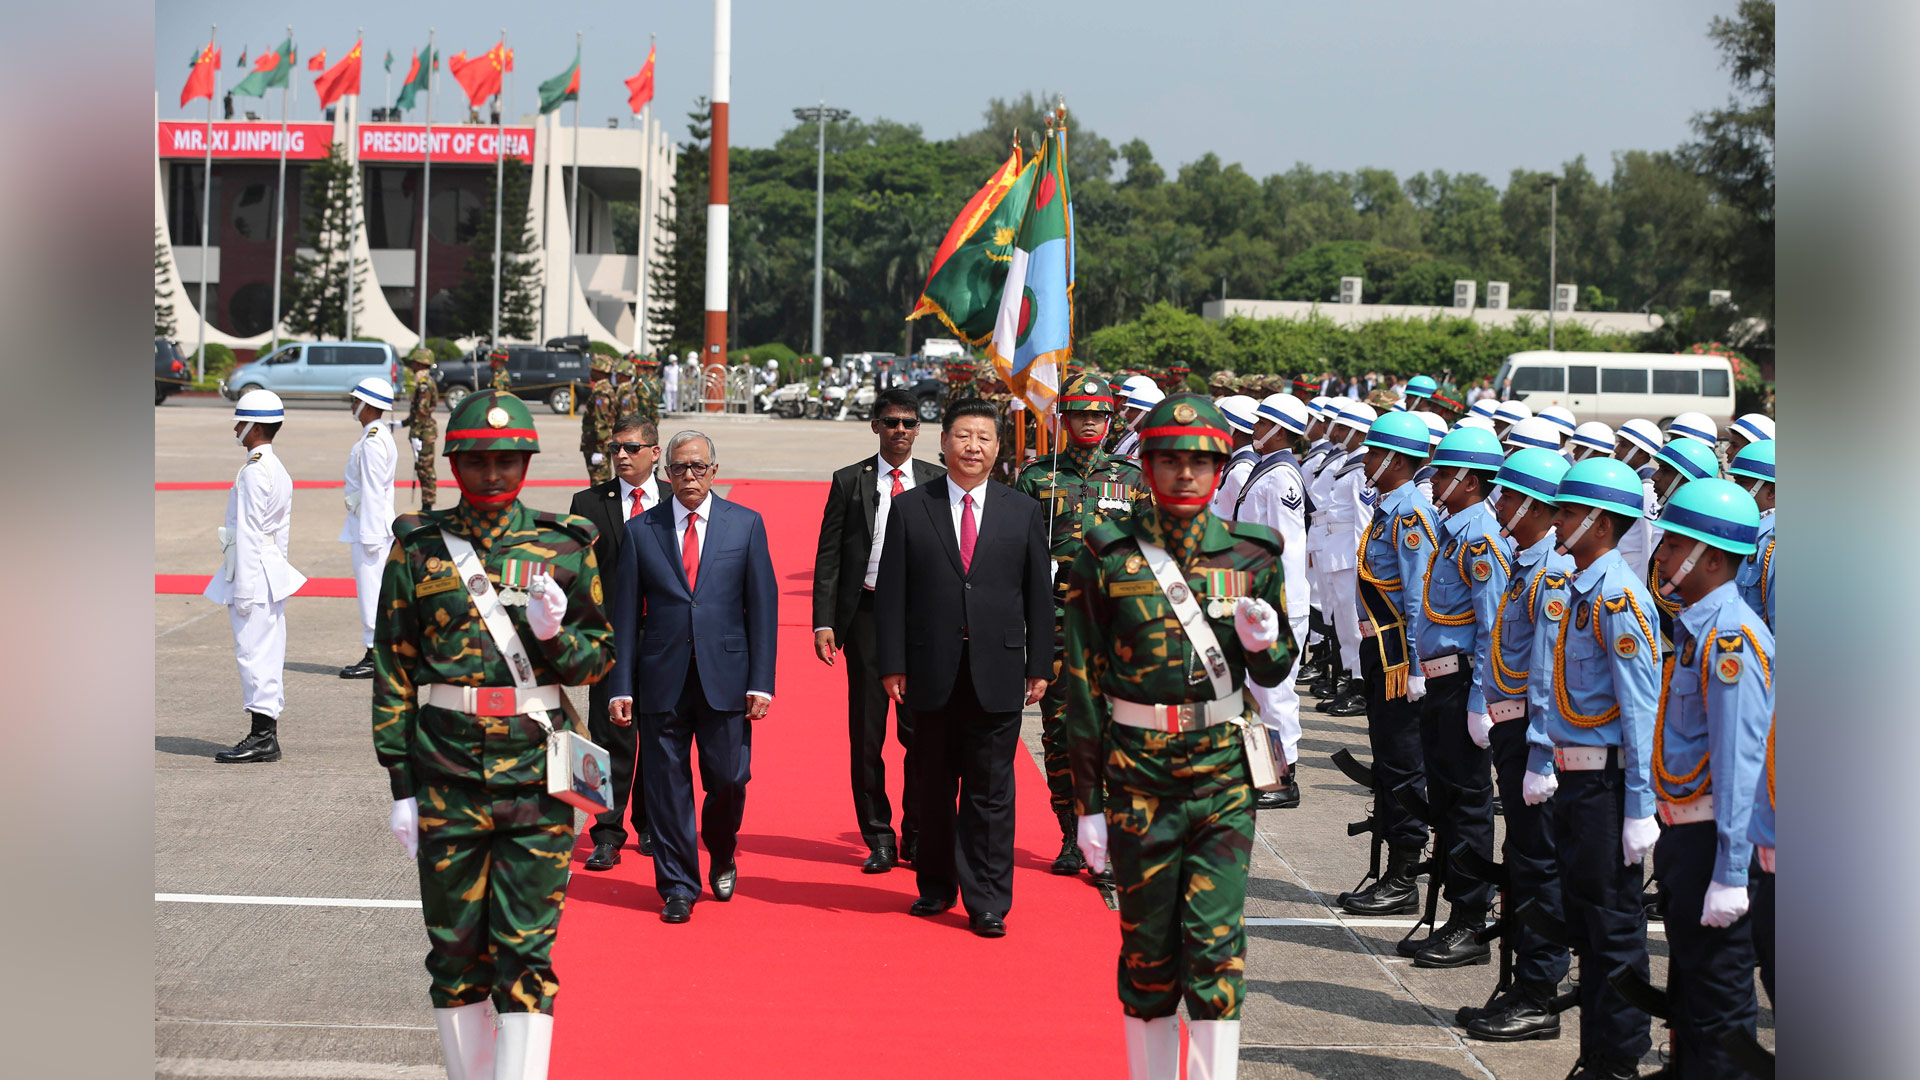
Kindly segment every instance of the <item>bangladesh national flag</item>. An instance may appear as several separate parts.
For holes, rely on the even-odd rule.
[[[575,58],[570,67],[554,77],[541,83],[538,89],[541,114],[551,113],[567,101],[577,101],[579,91],[580,55],[577,49]]]
[[[263,97],[269,89],[289,86],[296,57],[295,45],[289,38],[274,50],[261,53],[255,63],[253,70],[232,89],[236,96]]]
[[[424,48],[412,57],[412,63],[395,103],[398,108],[406,110],[414,108],[416,96],[427,89],[430,68],[437,67],[437,56],[433,56],[430,49]],[[431,57],[432,63],[423,63],[423,58]]]
[[[1057,394],[1061,376],[1071,355],[1071,296],[1072,232],[1067,206],[1068,192],[1065,161],[1055,138],[1045,140],[1016,236],[987,354],[1004,382],[1038,412],[1045,413]]]
[[[1014,240],[1036,171],[1032,161],[1023,169],[1020,148],[1016,145],[1006,161],[964,207],[935,253],[922,296],[907,319],[911,320],[932,313],[958,337],[972,345],[984,345],[990,340]]]

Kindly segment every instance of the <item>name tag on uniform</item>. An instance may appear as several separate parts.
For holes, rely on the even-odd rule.
[[[1107,594],[1111,597],[1133,597],[1151,595],[1159,593],[1159,587],[1156,581],[1147,580],[1143,581],[1122,581],[1109,584]]]
[[[418,582],[415,587],[414,596],[419,597],[429,596],[459,588],[461,584],[458,576],[446,576],[429,578]]]

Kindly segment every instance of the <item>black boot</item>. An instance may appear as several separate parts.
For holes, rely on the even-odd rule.
[[[1465,1021],[1462,1025],[1469,1036],[1488,1041],[1552,1040],[1560,1037],[1560,1017],[1549,1009],[1555,987],[1522,983],[1494,1009]]]
[[[374,674],[374,659],[373,652],[369,647],[361,659],[355,663],[342,668],[338,673],[339,677],[343,679],[371,679]]]
[[[1050,866],[1050,872],[1057,875],[1066,876],[1077,874],[1086,866],[1085,859],[1077,844],[1077,819],[1069,813],[1059,813],[1057,817],[1062,837],[1062,846],[1059,854]]]
[[[1451,912],[1447,923],[1441,926],[1414,955],[1414,966],[1424,968],[1450,968],[1490,963],[1491,952],[1488,945],[1477,940],[1475,935],[1485,927],[1485,911],[1463,910],[1457,905]]]
[[[220,763],[240,763],[271,762],[281,760],[281,751],[277,741],[277,720],[256,712],[249,712],[253,728],[251,733],[230,749],[216,753],[215,760]]]
[[[1360,680],[1348,678],[1341,682],[1332,702],[1322,704],[1321,711],[1331,716],[1348,717],[1366,715],[1368,707],[1367,696],[1364,685]]]
[[[1635,1080],[1639,1079],[1638,1062],[1634,1060],[1616,1059],[1599,1056],[1582,1056],[1565,1080]]]
[[[1300,803],[1300,791],[1295,779],[1293,766],[1289,766],[1278,787],[1273,790],[1259,793],[1256,800],[1256,810],[1289,809],[1298,807]]]
[[[1338,902],[1348,914],[1363,916],[1382,916],[1412,913],[1418,907],[1419,891],[1414,867],[1421,853],[1419,848],[1403,850],[1389,849],[1387,866],[1381,878],[1368,888],[1355,893],[1342,895]]]

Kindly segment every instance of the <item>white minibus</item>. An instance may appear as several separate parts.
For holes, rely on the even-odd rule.
[[[1597,420],[1615,428],[1635,416],[1652,420],[1664,427],[1675,415],[1690,411],[1704,413],[1723,429],[1735,418],[1731,365],[1725,357],[1704,355],[1542,351],[1522,351],[1506,357],[1493,384],[1502,397],[1522,400],[1535,412],[1556,404],[1571,410],[1580,423]]]

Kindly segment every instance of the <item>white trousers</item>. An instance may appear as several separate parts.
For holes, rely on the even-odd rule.
[[[371,649],[374,639],[374,623],[382,577],[390,549],[390,544],[373,545],[350,542],[349,549],[359,610],[363,628],[363,648]]]
[[[230,626],[233,631],[244,709],[277,719],[284,707],[283,671],[286,648],[285,600],[274,602],[251,601],[229,605]]]
[[[1360,677],[1360,638],[1356,567],[1326,571],[1327,606],[1323,606],[1323,611],[1333,624],[1339,641],[1342,664],[1355,679]]]
[[[1279,738],[1287,763],[1297,762],[1299,740],[1301,735],[1300,702],[1296,681],[1303,661],[1308,619],[1304,615],[1288,620],[1297,646],[1295,662],[1276,687],[1268,687],[1249,679],[1245,685],[1251,693],[1263,723]]]

